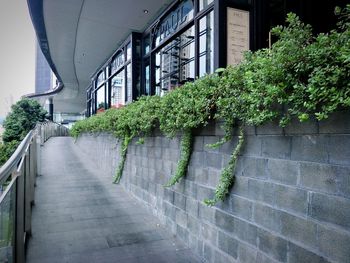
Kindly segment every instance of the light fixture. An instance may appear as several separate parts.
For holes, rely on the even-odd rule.
[[[146,9],[144,9],[143,12],[144,14],[148,14],[150,12]]]

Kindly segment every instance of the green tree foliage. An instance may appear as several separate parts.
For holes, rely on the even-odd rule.
[[[3,144],[0,144],[0,165],[7,161],[7,160],[15,150],[21,140],[23,140],[29,131],[34,128],[37,122],[41,122],[45,120],[46,111],[43,109],[37,101],[25,98],[26,99],[22,99],[15,104],[11,106],[11,112],[7,116],[3,124],[5,130],[3,134]]]
[[[146,136],[158,125],[163,133],[171,137],[182,132],[181,155],[177,170],[168,185],[178,182],[186,173],[191,150],[193,129],[207,125],[210,120],[216,119],[225,122],[224,126],[226,133],[223,140],[209,146],[217,147],[231,138],[234,125],[239,126],[241,130],[238,141],[227,167],[223,171],[213,199],[205,201],[209,206],[224,199],[234,181],[234,168],[244,141],[244,135],[241,128],[245,125],[261,125],[274,120],[278,120],[281,126],[286,126],[293,116],[301,121],[306,121],[311,117],[320,120],[327,118],[331,112],[350,107],[350,4],[343,10],[337,8],[336,12],[341,19],[336,29],[313,37],[311,26],[303,24],[295,14],[287,14],[287,26],[274,28],[272,32],[280,39],[269,49],[262,49],[255,52],[247,52],[242,62],[237,66],[219,70],[214,74],[206,76],[191,83],[187,83],[163,97],[143,97],[139,100],[121,109],[112,109],[83,121],[77,122],[71,131],[72,135],[76,137],[82,132],[111,131],[118,137],[124,140],[122,153],[124,162],[126,157],[127,145],[134,136],[142,137]],[[123,168],[121,164],[118,170],[118,181]]]
[[[37,122],[41,122],[45,120],[46,112],[37,101],[25,98],[19,101],[15,104],[11,106],[11,112],[7,116],[5,120],[3,125],[5,129],[3,136],[3,142],[10,142],[14,140],[21,141],[26,135],[30,130],[34,128]]]
[[[16,149],[19,144],[19,142],[15,140],[10,142],[4,143],[0,143],[0,166],[4,164],[10,157]]]

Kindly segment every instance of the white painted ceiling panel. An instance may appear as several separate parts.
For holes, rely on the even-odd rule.
[[[127,0],[127,1],[115,0],[44,0],[44,19],[51,57],[63,82],[64,86],[63,90],[53,99],[57,102],[61,102],[61,106],[55,108],[68,108],[63,112],[69,112],[70,103],[72,104],[71,109],[75,112],[79,112],[85,109],[86,89],[90,82],[90,77],[109,57],[118,47],[132,31],[143,32],[154,20],[173,0]],[[148,15],[143,12],[144,10],[149,10]]]

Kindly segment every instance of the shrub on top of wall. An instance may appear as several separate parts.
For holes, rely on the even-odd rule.
[[[240,124],[240,133],[238,143],[232,154],[228,165],[223,171],[214,199],[205,201],[209,206],[224,199],[234,181],[234,174],[235,164],[244,140],[242,125],[261,125],[272,120],[278,120],[281,126],[286,126],[294,115],[301,121],[307,121],[311,116],[319,120],[326,119],[331,112],[350,107],[350,4],[343,10],[337,8],[336,12],[341,18],[337,28],[328,33],[323,33],[313,37],[311,26],[303,24],[295,14],[288,14],[286,27],[278,26],[271,31],[280,39],[269,49],[262,49],[255,52],[247,52],[243,61],[237,66],[219,70],[215,73],[185,84],[161,98],[157,96],[139,98],[138,100],[120,109],[111,109],[82,121],[76,123],[71,130],[71,135],[76,137],[83,132],[110,131],[123,140],[122,159],[116,177],[117,182],[122,173],[128,145],[132,138],[148,136],[155,127],[159,126],[161,131],[166,135],[171,137],[178,133],[183,133],[181,147],[181,156],[176,173],[168,185],[172,185],[180,180],[186,173],[191,153],[192,139],[192,129],[206,125],[213,119],[224,120],[224,126],[226,133],[223,140],[210,146],[218,147],[226,141],[231,139],[233,128],[236,122]]]

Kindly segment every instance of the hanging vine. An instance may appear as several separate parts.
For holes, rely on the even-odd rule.
[[[120,179],[121,179],[124,168],[125,163],[127,154],[127,150],[132,138],[131,136],[125,136],[121,146],[120,157],[120,161],[115,174],[113,182],[115,183],[119,183]]]
[[[228,193],[229,195],[229,191],[233,185],[235,176],[234,173],[238,157],[241,151],[243,143],[244,143],[244,134],[242,126],[238,129],[240,130],[238,138],[238,142],[232,154],[231,154],[229,162],[222,172],[217,186],[215,191],[215,195],[213,199],[208,199],[204,200],[204,203],[210,206],[214,205],[219,201],[224,201],[225,198]]]
[[[189,163],[192,151],[193,141],[193,136],[191,130],[186,130],[183,135],[181,141],[181,154],[180,159],[178,162],[177,168],[175,174],[165,186],[168,187],[172,186],[179,182],[180,179],[185,176],[187,172],[187,168]]]

